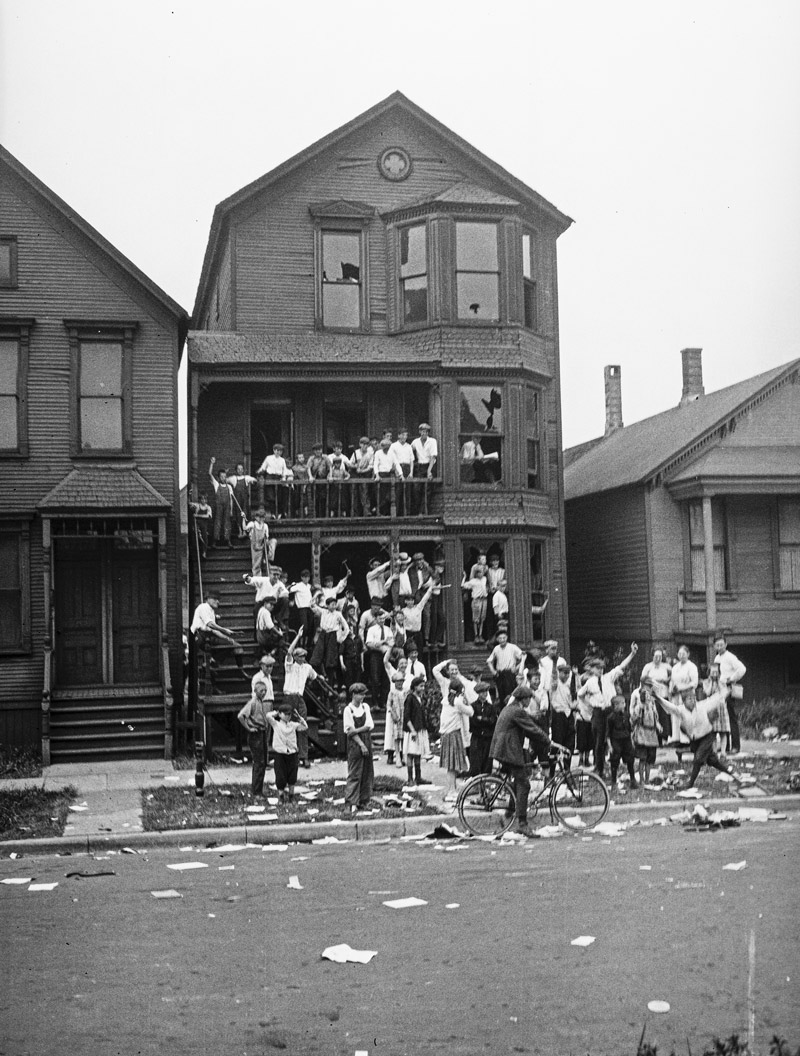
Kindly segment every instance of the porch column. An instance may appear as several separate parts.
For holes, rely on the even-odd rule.
[[[174,695],[170,670],[168,619],[167,532],[167,518],[161,515],[158,519],[158,578],[162,687],[164,711],[164,757],[167,761],[172,758],[173,750],[174,707]]]
[[[704,548],[705,588],[707,629],[712,632],[717,624],[715,580],[712,511],[711,500],[710,496],[704,496],[702,501]]]
[[[188,495],[190,501],[197,501],[198,495],[198,411],[200,388],[200,381],[199,376],[196,372],[191,374],[190,385],[190,419],[189,423],[190,437],[189,460],[189,488]]]
[[[42,521],[44,615],[45,619],[45,635],[43,644],[44,656],[44,665],[42,703],[42,728],[41,732],[42,762],[43,766],[49,766],[51,761],[50,752],[50,712],[52,700],[52,661],[54,644],[53,637],[52,592],[52,550],[51,523],[49,517],[44,517]]]

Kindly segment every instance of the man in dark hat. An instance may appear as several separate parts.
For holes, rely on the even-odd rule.
[[[513,831],[524,836],[533,836],[527,821],[528,799],[531,788],[523,751],[523,743],[526,736],[530,742],[533,753],[537,755],[550,750],[551,742],[548,736],[525,709],[532,695],[530,688],[523,685],[516,688],[498,717],[490,748],[490,754],[498,768],[509,775],[513,782],[516,805],[516,815]]]

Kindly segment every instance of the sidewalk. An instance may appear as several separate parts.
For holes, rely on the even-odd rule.
[[[167,786],[194,788],[194,770],[175,770],[169,761],[131,760],[101,763],[60,764],[46,768],[40,778],[0,780],[0,790],[28,788],[55,790],[71,785],[78,790],[78,805],[86,804],[86,811],[71,812],[63,837],[0,843],[0,853],[55,853],[61,850],[83,851],[115,846],[175,845],[203,840],[247,840],[248,835],[262,844],[312,838],[310,824],[275,825],[268,828],[249,826],[144,834],[142,825],[140,789]],[[423,763],[423,776],[434,783],[419,789],[438,814],[406,819],[367,820],[350,823],[313,825],[313,838],[335,834],[340,839],[369,839],[388,838],[430,831],[437,823],[454,821],[451,805],[444,803],[444,777],[436,759]],[[610,789],[613,804],[609,817],[616,821],[645,814],[663,815],[679,811],[694,802],[681,799],[648,803],[625,803]],[[240,766],[207,768],[204,787],[250,784],[251,766],[249,762]],[[742,743],[743,754],[800,758],[800,742],[768,743],[749,741]],[[309,769],[300,771],[299,781],[346,778],[346,760],[320,760]],[[751,805],[784,810],[800,809],[800,795],[781,795],[756,799]],[[382,755],[375,759],[375,775],[405,777],[406,769],[388,765]],[[748,801],[728,798],[702,800],[706,808],[750,805]],[[674,751],[660,751],[659,762],[675,762]],[[272,770],[267,770],[267,780],[271,780]]]

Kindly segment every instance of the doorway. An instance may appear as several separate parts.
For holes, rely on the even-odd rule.
[[[284,457],[288,458],[294,454],[294,402],[288,398],[275,398],[271,399],[254,400],[251,405],[250,418],[251,469],[254,474],[267,455],[272,454],[273,444],[280,443],[284,445]]]

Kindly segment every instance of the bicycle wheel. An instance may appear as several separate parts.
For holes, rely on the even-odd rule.
[[[513,822],[516,802],[512,787],[502,778],[494,775],[477,775],[468,781],[460,791],[457,804],[459,818],[468,831],[474,835],[497,835],[506,831]]]
[[[551,794],[551,806],[556,819],[566,827],[575,831],[591,829],[605,818],[609,808],[609,795],[607,787],[601,778],[593,772],[578,769],[564,772],[554,784]]]

